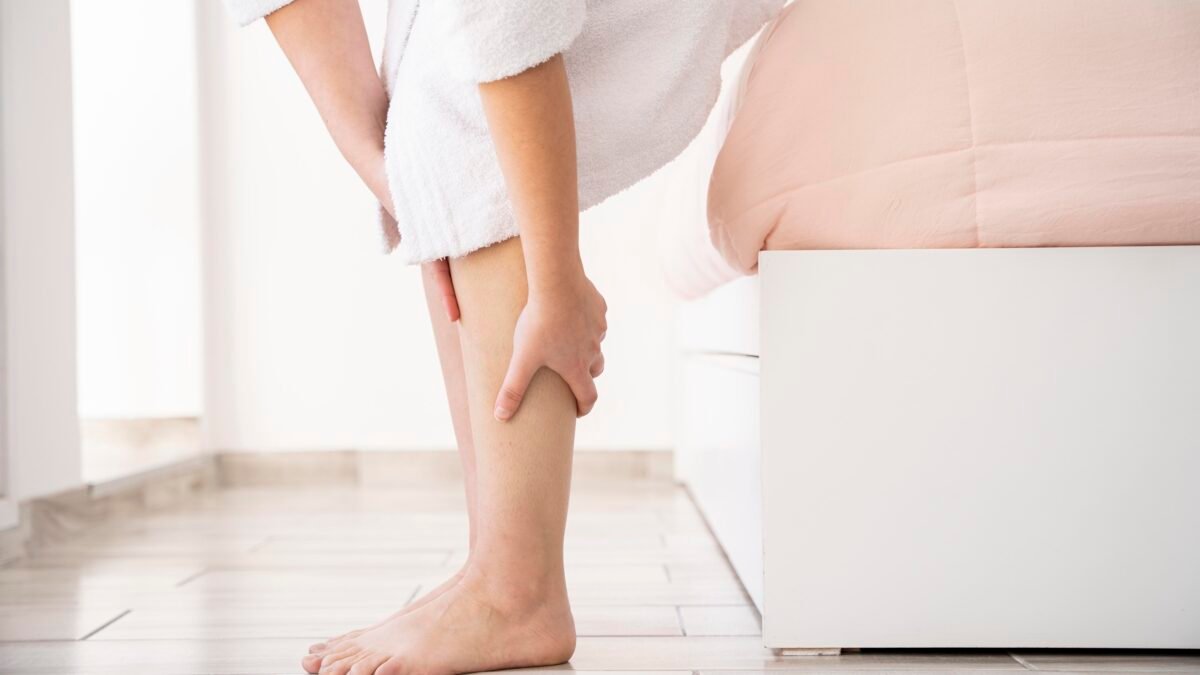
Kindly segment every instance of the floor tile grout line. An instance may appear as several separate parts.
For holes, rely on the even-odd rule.
[[[186,577],[174,585],[174,588],[179,588],[210,572],[211,568],[206,566],[194,573]]]
[[[245,552],[247,554],[252,554],[268,544],[274,539],[276,538],[275,535],[266,535],[264,538],[250,546]]]
[[[641,670],[636,666],[645,666],[632,651],[640,649],[662,649],[661,658],[655,664],[657,670],[674,671],[674,675],[712,675],[714,670],[727,671],[722,675],[743,675],[779,667],[771,657],[759,657],[762,645],[761,634],[747,635],[732,633],[730,629],[718,627],[711,634],[704,625],[708,620],[707,608],[725,608],[725,612],[719,613],[718,624],[725,625],[724,615],[734,616],[733,608],[738,608],[737,617],[742,618],[743,613],[758,615],[744,591],[738,592],[739,580],[719,546],[715,555],[708,557],[703,566],[693,565],[693,561],[682,558],[674,559],[675,553],[669,554],[667,559],[605,561],[599,558],[580,563],[596,576],[596,580],[581,582],[579,587],[587,589],[591,601],[578,602],[580,607],[599,608],[644,608],[652,611],[654,620],[646,624],[653,627],[645,630],[665,630],[666,607],[674,607],[679,632],[629,634],[620,632],[624,628],[618,628],[617,632],[601,634],[594,633],[581,635],[581,640],[593,642],[591,658],[597,658],[594,669],[600,671],[611,671],[611,675],[635,675],[630,671]],[[140,600],[123,600],[114,598],[115,602],[87,619],[103,619],[112,616],[107,622],[79,638],[62,640],[29,640],[11,641],[17,643],[34,643],[52,645],[47,649],[83,653],[83,657],[91,658],[93,651],[101,655],[101,662],[106,662],[106,655],[110,652],[118,655],[133,646],[140,650],[141,645],[169,642],[201,643],[219,646],[226,642],[238,645],[265,640],[277,642],[281,645],[294,641],[320,639],[319,635],[301,636],[289,633],[292,629],[285,627],[272,627],[270,635],[250,635],[226,619],[218,619],[213,625],[217,633],[174,637],[165,636],[132,638],[122,637],[137,625],[147,625],[147,618],[152,625],[158,622],[145,612]],[[175,562],[165,563],[170,569],[153,588],[155,597],[167,593],[163,607],[174,610],[179,596],[201,601],[204,606],[233,598],[234,591],[223,589],[218,583],[191,584],[195,579],[208,573],[222,571],[223,565],[202,559],[189,559],[175,568]],[[978,672],[986,670],[1010,669],[1013,662],[1024,670],[1044,672],[1078,666],[1077,672],[1086,669],[1079,663],[1042,663],[1036,653],[1012,649],[988,650],[995,660],[955,664],[954,658],[970,658],[966,655],[944,654],[950,657],[949,662],[936,664],[937,670],[949,664],[954,672]],[[669,597],[658,592],[633,593],[627,601],[623,596],[614,603],[614,597],[606,590],[603,594],[595,592],[594,585],[605,586],[605,580],[617,574],[624,567],[639,566],[632,578],[644,580],[648,588],[659,589],[664,574],[668,584],[683,586],[695,586],[695,593],[680,591],[681,595],[672,591]],[[650,531],[645,539],[640,539],[630,550],[638,553],[654,550],[657,538],[665,544],[669,540],[672,547],[688,544],[687,538],[706,538],[712,540],[711,530],[705,537],[705,530],[676,532],[669,528],[660,528],[658,532]],[[278,601],[278,610],[287,616],[293,611],[301,613],[313,612],[314,616],[328,610],[323,597],[316,599],[316,604],[302,608],[290,605],[285,590],[281,588],[281,595],[275,596],[273,591],[264,595]],[[436,562],[447,554],[447,547],[438,546],[438,555],[421,559],[436,563],[428,566],[425,562],[413,567],[430,568],[430,578],[419,583],[415,588],[407,582],[403,586],[397,585],[396,591],[411,590],[408,605],[420,594],[423,587],[435,583],[432,576],[437,567]],[[126,555],[99,555],[100,560],[111,561],[124,568],[126,561],[149,559],[160,555],[133,551]],[[900,671],[910,668],[928,667],[919,656],[901,653],[896,664],[886,664]],[[312,569],[280,569],[277,563],[249,570],[267,573],[288,572],[311,572],[319,576],[326,574],[324,564]],[[391,567],[375,561],[367,569],[352,565],[350,572],[376,575]],[[184,591],[171,591],[169,587],[184,570],[190,572],[199,571],[175,585],[189,584]],[[698,624],[691,628],[699,633],[690,635],[682,611],[686,607]],[[108,629],[130,614],[136,608],[141,618],[135,617],[111,630]],[[243,543],[228,552],[240,559],[246,557]],[[181,665],[172,660],[180,655],[164,651],[164,669],[169,663]],[[447,568],[461,549],[453,549],[440,567]],[[62,601],[78,607],[79,592],[62,594],[62,598],[76,598],[76,602]],[[191,558],[191,554],[163,552],[162,557]],[[232,672],[248,675],[249,670],[243,669],[236,663],[231,663]],[[239,646],[233,651],[249,649],[250,658],[258,658],[260,651]],[[19,601],[16,605],[38,606],[42,601],[34,600]],[[396,597],[392,597],[386,604],[380,604],[378,608],[391,610]],[[638,620],[651,617],[651,613],[642,614],[635,611],[631,616],[637,616]],[[111,613],[124,603],[127,608],[115,617]],[[157,599],[149,598],[147,607],[156,609]],[[80,560],[92,560],[94,556],[80,552]],[[125,590],[120,583],[113,587],[113,593]],[[335,565],[331,569],[346,574],[346,569]],[[46,579],[57,584],[54,571]],[[697,515],[704,527],[708,525],[701,513]],[[63,569],[70,569],[75,566],[62,561]],[[229,616],[238,616],[237,608],[231,608]],[[690,501],[691,495],[683,490],[684,501]],[[374,596],[362,598],[369,604],[375,601]],[[78,624],[78,629],[94,624],[90,622]],[[0,658],[0,670],[4,670],[5,658]],[[102,577],[107,572],[100,570],[93,573]],[[1132,663],[1127,666],[1136,670],[1140,664]],[[266,531],[252,533],[258,536],[268,535]],[[230,629],[230,635],[219,635],[225,629]],[[374,560],[369,550],[364,559]],[[105,630],[109,635],[96,640],[95,635],[104,635]],[[918,663],[907,663],[908,658],[916,658]],[[0,641],[0,653],[6,646],[4,641]],[[609,662],[606,655],[611,654],[616,661]],[[348,607],[359,608],[359,603],[353,602]],[[256,545],[255,557],[263,554],[257,550],[260,545]],[[613,615],[620,619],[623,615],[619,611]],[[620,522],[613,522],[613,528],[619,528]],[[17,608],[17,621],[23,621]],[[633,625],[623,621],[616,626]],[[717,568],[726,572],[718,577]],[[89,646],[80,645],[84,640],[89,641]],[[1169,670],[1174,664],[1163,663]],[[110,589],[105,585],[100,587],[106,592]],[[592,663],[582,664],[590,670]],[[693,503],[691,512],[698,512]],[[364,532],[362,536],[370,536],[371,532]],[[265,544],[268,550],[275,544]],[[731,579],[725,580],[726,575],[733,575]],[[57,565],[46,569],[57,570]],[[141,568],[135,567],[128,571],[136,571]],[[1011,663],[1002,660],[1010,657]],[[735,597],[741,598],[735,602],[731,599]],[[188,608],[178,608],[186,613]],[[1180,668],[1188,667],[1186,661]],[[706,668],[716,663],[716,668]],[[715,596],[719,602],[711,602]],[[61,633],[67,637],[73,633]],[[886,656],[889,650],[881,650]],[[961,670],[953,667],[961,664]],[[161,536],[152,531],[154,537]],[[727,656],[733,660],[725,662]],[[655,568],[663,569],[660,574]],[[729,642],[727,648],[722,642]],[[269,539],[275,540],[274,533]],[[206,654],[210,648],[204,647]],[[189,669],[196,664],[188,664]],[[817,659],[813,663],[821,664]],[[14,566],[20,565],[18,560]]]
[[[724,548],[720,543],[710,523],[698,504],[688,485],[679,485],[693,509],[699,517],[707,530],[708,537],[716,546],[727,568],[734,576],[743,596],[745,603],[753,608],[761,616],[747,589]]]
[[[419,593],[424,585],[425,584],[418,584],[413,590],[410,594],[403,606],[403,607],[407,607],[417,599]]]
[[[100,626],[89,632],[77,640],[79,641],[85,641],[122,618],[128,615],[132,612],[132,609],[126,609],[118,615],[107,621]]]
[[[1040,670],[1038,668],[1012,651],[1006,653],[1015,661],[1027,670],[1033,670],[1035,671]]]

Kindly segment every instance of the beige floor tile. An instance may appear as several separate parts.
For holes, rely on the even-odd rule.
[[[134,609],[89,638],[93,640],[195,640],[304,638],[316,641],[372,624],[392,613],[390,608],[334,605],[282,607],[244,606],[240,607],[219,603],[188,602],[182,605]],[[582,636],[677,636],[681,634],[674,609],[670,607],[600,607],[578,607],[575,613],[577,632]],[[51,639],[47,638],[12,638],[17,639]]]
[[[567,573],[568,583],[573,585],[592,584],[599,584],[609,587],[615,584],[667,584],[669,580],[662,565],[652,564],[576,564],[568,566]]]
[[[668,606],[615,606],[581,605],[573,609],[577,631],[580,636],[594,637],[602,636],[682,636],[675,608]]]
[[[125,607],[130,609],[149,608],[198,607],[218,605],[239,609],[264,606],[286,608],[307,608],[329,606],[352,606],[368,608],[386,614],[403,606],[415,596],[417,586],[382,590],[350,589],[339,592],[328,590],[300,593],[291,590],[190,593],[175,591],[116,591],[105,589],[71,594],[66,592],[30,597],[0,598],[0,607],[85,608]]]
[[[127,610],[112,607],[108,608],[96,607],[85,608],[75,607],[46,607],[5,605],[0,607],[0,641],[59,640],[79,640],[122,615]]]
[[[661,605],[683,606],[690,605],[741,605],[749,602],[740,589],[718,588],[705,588],[672,584],[663,584],[652,586],[641,586],[613,584],[607,588],[597,586],[575,587],[570,589],[571,602],[575,605],[644,605],[648,606]]]
[[[752,606],[679,607],[680,618],[686,634],[690,636],[757,636],[761,634],[760,621],[757,611]]]
[[[170,588],[202,571],[203,567],[197,565],[181,566],[149,566],[141,568],[113,569],[105,571],[80,567],[46,568],[18,565],[0,568],[0,598],[4,597],[6,593],[19,587],[43,586],[50,587],[136,589]]]
[[[276,537],[256,548],[258,552],[278,554],[304,554],[338,552],[349,554],[368,552],[444,551],[466,546],[468,541],[467,533],[437,532],[433,531],[415,535],[375,536],[331,531],[325,535]]]
[[[212,569],[179,586],[178,592],[188,594],[232,594],[243,593],[266,596],[282,593],[306,594],[311,597],[331,598],[340,593],[354,594],[406,590],[419,586],[426,589],[436,586],[456,571],[453,567],[409,570],[383,567],[341,568],[329,567],[298,569]],[[667,581],[661,566],[615,566],[611,568],[587,567],[572,568],[568,573],[568,588],[574,598],[634,598],[630,603],[608,602],[604,604],[638,604],[637,598],[691,598],[685,604],[699,602],[698,598],[711,598],[716,602],[741,602],[740,590],[721,585],[689,584],[672,584]],[[661,599],[649,604],[665,604]]]
[[[837,657],[782,657],[762,647],[760,637],[682,637],[678,638],[582,638],[571,662],[575,668],[600,670],[649,669],[686,669],[702,671],[741,670],[791,670],[813,672],[829,672],[861,670],[940,670],[944,671],[993,670],[1023,670],[1021,665],[1005,654],[860,654]]]
[[[117,538],[105,540],[84,540],[59,544],[46,548],[45,553],[51,555],[71,554],[95,557],[174,556],[190,555],[201,558],[226,554],[249,552],[266,540],[259,536],[227,539],[209,539],[201,535],[185,539],[157,539],[152,537],[128,538]]]
[[[585,513],[572,515],[567,525],[566,534],[568,538],[576,536],[611,536],[625,533],[645,535],[659,535],[673,531],[662,523],[654,512],[633,514]]]
[[[155,573],[154,567],[187,568],[189,577],[205,569],[306,569],[370,567],[395,570],[403,574],[434,574],[446,569],[453,552],[449,550],[410,551],[366,551],[349,554],[335,551],[303,553],[273,552],[256,549],[251,551],[221,552],[210,552],[198,554],[99,557],[77,552],[69,553],[43,552],[34,557],[21,560],[15,564],[24,569],[50,569],[54,568],[127,572],[134,574],[143,570]]]
[[[310,570],[240,570],[218,569],[207,572],[178,587],[180,592],[192,594],[212,594],[292,592],[302,594],[315,594],[325,592],[350,592],[358,590],[385,592],[408,589],[443,577],[432,577],[426,573],[409,575],[385,568],[322,568]]]
[[[380,607],[323,606],[319,607],[235,607],[210,603],[191,603],[183,606],[135,609],[95,634],[90,640],[196,640],[302,638],[317,641],[372,624],[389,615],[393,610]]]
[[[802,673],[837,673],[841,675],[943,675],[947,673],[1013,673],[1013,669],[1000,664],[990,667],[986,665],[978,665],[971,661],[967,661],[960,663],[947,663],[935,668],[923,668],[915,663],[874,664],[868,663],[835,665],[832,667],[814,663],[801,668],[762,670],[697,670],[694,675],[760,675],[768,673],[775,675],[798,675]],[[1026,669],[1019,673],[1027,673]]]
[[[1094,653],[1090,654],[1082,651],[1023,651],[1013,652],[1016,658],[1033,669],[1041,671],[1078,672],[1179,672],[1200,673],[1200,651],[1183,652],[1173,651],[1149,651],[1139,651]]]
[[[139,571],[144,570],[152,571],[156,568],[180,568],[185,567],[201,570],[214,561],[221,559],[222,555],[213,555],[192,553],[131,556],[97,556],[79,552],[43,551],[37,552],[34,556],[21,558],[11,562],[4,569],[16,568],[35,569],[64,569],[93,570],[107,572]]]
[[[1003,654],[961,655],[910,655],[872,654],[804,659],[777,656],[761,648],[756,638],[673,638],[581,638],[570,668],[552,669],[563,672],[594,671],[713,671],[876,672],[1021,670],[1020,664]],[[128,674],[131,670],[158,675],[215,675],[297,673],[297,660],[307,649],[308,639],[263,639],[253,640],[91,640],[80,642],[34,642],[0,643],[0,672],[27,675],[59,675],[85,673],[92,675]]]
[[[232,555],[208,566],[217,569],[276,569],[281,570],[296,569],[349,568],[366,567],[392,570],[401,575],[419,575],[436,574],[446,569],[451,555],[450,550],[408,551],[363,551],[352,553],[337,551],[298,553],[289,553],[266,551],[257,549],[248,553]]]
[[[711,582],[722,581],[740,585],[740,582],[726,560],[722,557],[703,560],[687,560],[664,563],[668,577],[673,581]]]
[[[238,489],[200,495],[177,508],[119,521],[0,569],[0,639],[0,672],[25,675],[129,673],[131,669],[156,675],[296,673],[307,644],[384,617],[455,571],[466,557],[467,522],[460,485],[381,490],[334,488]],[[957,672],[1023,669],[1007,654],[976,652],[871,652],[809,659],[777,656],[761,646],[756,613],[685,492],[669,484],[580,485],[573,496],[566,555],[570,591],[581,636],[573,663],[544,672],[644,672],[653,675],[694,675],[699,672]],[[1187,654],[1099,654],[1032,652],[1018,655],[1034,668],[1052,670],[1200,672],[1199,656]]]
[[[667,564],[679,562],[686,563],[704,562],[708,563],[726,565],[725,559],[718,549],[706,552],[672,550],[665,548],[639,549],[614,547],[609,549],[598,548],[581,550],[577,549],[569,549],[564,552],[564,560],[568,566],[584,564],[590,565],[613,564]],[[459,565],[466,560],[467,553],[465,549],[455,550],[449,561],[449,565]]]
[[[611,675],[614,671],[582,670],[576,670],[567,665],[556,667],[548,667],[525,669],[513,669],[502,671],[487,671],[495,673],[521,673],[525,672],[544,673],[549,675],[560,674],[583,675]],[[693,671],[683,670],[619,670],[620,675],[694,675]]]
[[[20,642],[0,643],[0,673],[19,675],[128,675],[132,673],[151,675],[275,675],[300,673],[299,662],[311,641],[304,639],[281,640],[159,640],[44,642]]]
[[[316,532],[307,536],[290,536],[273,538],[255,549],[267,552],[322,552],[337,550],[350,552],[365,551],[427,551],[431,549],[445,550],[466,547],[468,540],[467,532],[449,532],[430,529],[422,532],[397,533],[377,536],[369,536],[341,531]],[[565,547],[567,551],[612,550],[639,550],[665,548],[661,535],[657,533],[631,534],[627,536],[615,532],[610,534],[582,535],[567,536]]]
[[[27,606],[50,607],[79,607],[86,608],[109,607],[130,607],[140,602],[146,602],[163,595],[165,590],[73,587],[66,585],[37,585],[35,586],[16,586],[5,589],[0,594],[0,607]]]
[[[688,533],[665,533],[662,538],[665,546],[678,550],[721,553],[720,547],[706,530]]]
[[[133,576],[140,576],[144,574],[155,576],[166,574],[174,575],[183,572],[187,577],[203,569],[205,562],[193,555],[178,556],[94,557],[83,554],[54,554],[41,551],[32,556],[15,560],[0,568],[0,570],[24,570],[47,569],[73,570],[78,574]]]

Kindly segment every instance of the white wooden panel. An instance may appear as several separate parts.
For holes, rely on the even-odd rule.
[[[7,452],[5,496],[19,502],[81,485],[76,397],[75,280],[70,17],[66,0],[2,0],[0,6],[0,174],[4,231],[5,353],[6,412],[4,417]]]
[[[759,281],[757,276],[741,277],[724,285],[704,297],[682,304],[679,316],[679,345],[684,352],[739,354],[757,356],[759,352]]]
[[[686,357],[683,369],[683,417],[676,454],[678,475],[686,484],[755,604],[762,607],[762,497],[759,444],[758,358],[744,356],[691,355]]]
[[[765,570],[764,641],[770,647],[1050,647],[1199,648],[1200,632],[1200,246],[1138,248],[773,252],[761,256]]]

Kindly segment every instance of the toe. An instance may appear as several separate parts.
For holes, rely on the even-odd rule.
[[[338,651],[346,646],[346,641],[352,639],[365,632],[365,629],[358,629],[343,634],[312,646],[309,653],[327,653],[333,651]]]
[[[322,658],[322,654],[318,653],[314,654],[309,654],[302,658],[301,665],[305,672],[310,673],[318,673],[321,666]]]
[[[353,664],[349,670],[347,675],[376,675],[380,666],[390,658],[386,655],[371,654]]]
[[[363,652],[356,652],[322,667],[320,671],[320,675],[348,675],[352,667],[366,656]]]
[[[391,657],[386,660],[376,668],[373,675],[403,675],[403,672],[400,660],[394,657]]]
[[[320,675],[345,675],[351,665],[356,659],[359,653],[359,649],[348,649],[333,653],[327,653],[319,660],[317,673]]]

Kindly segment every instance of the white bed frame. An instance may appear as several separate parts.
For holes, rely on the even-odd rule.
[[[759,275],[727,286],[684,309],[684,398],[678,468],[762,615],[765,646],[818,654],[851,647],[1200,648],[1200,246],[1101,248],[764,252]]]

